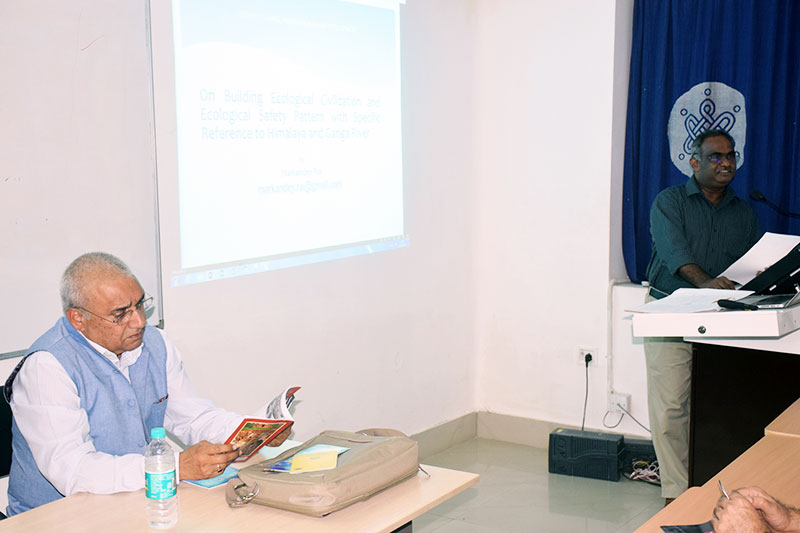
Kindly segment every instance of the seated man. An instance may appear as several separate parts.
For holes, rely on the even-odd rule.
[[[732,492],[729,499],[724,496],[720,497],[714,509],[712,523],[715,533],[800,533],[800,510],[786,505],[776,500],[760,488],[756,487],[747,487]]]
[[[105,494],[144,488],[144,454],[152,427],[164,427],[190,446],[178,456],[178,479],[204,479],[217,475],[240,454],[229,444],[211,444],[224,441],[241,421],[243,416],[217,408],[196,395],[184,370],[180,354],[162,331],[146,324],[145,313],[152,300],[143,291],[136,278],[122,261],[106,253],[90,253],[77,258],[66,270],[61,281],[61,297],[64,314],[51,329],[34,342],[6,382],[5,393],[13,412],[12,435],[13,452],[9,480],[7,515],[13,515],[78,492]],[[285,431],[270,444],[279,445],[289,433]]]

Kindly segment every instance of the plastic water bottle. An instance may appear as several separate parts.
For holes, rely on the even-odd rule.
[[[151,440],[144,454],[146,494],[147,499],[146,510],[147,522],[151,528],[164,529],[171,527],[177,523],[178,515],[177,487],[175,454],[172,448],[165,438],[166,433],[163,427],[151,428]]]

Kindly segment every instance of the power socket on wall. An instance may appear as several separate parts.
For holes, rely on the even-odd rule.
[[[607,408],[610,413],[624,413],[623,408],[630,413],[630,407],[631,395],[622,393],[613,392],[609,392],[608,399],[608,404]]]
[[[586,354],[590,354],[592,358],[588,366],[597,366],[598,356],[598,351],[594,348],[582,346],[578,346],[576,353],[576,363],[582,366],[586,366],[585,365]]]

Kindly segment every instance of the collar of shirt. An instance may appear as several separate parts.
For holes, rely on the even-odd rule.
[[[736,197],[735,191],[728,185],[725,189],[725,194],[721,202],[715,206],[706,198],[707,203],[718,209],[726,205]],[[691,176],[688,180],[685,186],[687,196],[691,196],[697,194],[703,194],[694,176]]]
[[[142,350],[142,344],[133,350],[124,352],[118,357],[117,355],[100,345],[89,339],[83,334],[83,333],[79,332],[95,350],[102,355],[128,378],[129,374],[127,369],[136,362],[141,354]]]

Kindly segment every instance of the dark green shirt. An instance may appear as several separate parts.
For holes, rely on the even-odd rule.
[[[737,196],[731,187],[727,187],[725,195],[718,205],[713,205],[702,193],[694,177],[690,177],[686,184],[668,188],[659,193],[650,209],[650,228],[652,240],[652,254],[647,270],[647,276],[651,286],[668,294],[679,288],[694,286],[678,274],[678,269],[687,264],[696,264],[713,278],[717,277],[728,267],[743,255],[757,242],[761,235],[756,216],[751,206]],[[664,295],[654,294],[658,298]]]

